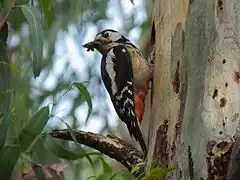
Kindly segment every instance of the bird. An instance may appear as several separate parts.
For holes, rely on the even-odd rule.
[[[94,40],[83,45],[84,48],[87,48],[87,51],[94,51],[95,49],[102,55],[101,64],[101,76],[106,89],[111,99],[113,105],[119,117],[126,125],[130,135],[134,137],[137,142],[139,143],[145,157],[147,156],[148,148],[146,142],[145,137],[140,124],[143,118],[144,110],[144,104],[149,88],[149,84],[151,76],[150,73],[150,66],[148,62],[144,57],[138,48],[133,44],[125,37],[117,31],[112,29],[106,29],[96,34]]]

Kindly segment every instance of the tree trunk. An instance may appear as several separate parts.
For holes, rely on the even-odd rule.
[[[199,180],[210,179],[228,179],[233,179],[238,169],[238,146],[239,142],[237,130],[239,125],[240,117],[240,46],[239,42],[240,34],[238,30],[240,28],[239,17],[240,1],[236,0],[168,0],[155,0],[153,12],[153,29],[152,34],[156,48],[155,53],[155,67],[152,110],[151,115],[150,130],[150,148],[148,156],[148,167],[157,166],[176,167],[175,171],[169,175],[166,179],[182,180],[195,179]],[[240,176],[235,176],[235,179],[240,179]]]

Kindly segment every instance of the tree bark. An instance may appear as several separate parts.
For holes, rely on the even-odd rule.
[[[239,155],[238,148],[233,148],[237,140],[238,136],[234,137],[240,120],[240,46],[239,42],[240,34],[238,30],[240,28],[239,17],[240,1],[236,0],[231,0],[227,1],[221,0],[154,0],[153,13],[153,28],[155,48],[155,72],[154,77],[153,100],[150,122],[150,145],[147,162],[148,168],[157,166],[176,167],[175,171],[169,175],[166,179],[177,180],[198,179],[228,179],[234,179],[231,174],[232,169],[237,169],[239,163],[236,159]],[[235,154],[232,154],[232,150],[235,150]],[[231,166],[228,165],[231,159]]]
[[[51,136],[57,138],[64,140],[77,141],[77,142],[85,145],[95,149],[114,159],[115,159],[122,164],[130,171],[135,167],[136,168],[139,164],[143,164],[144,160],[143,156],[144,157],[142,152],[140,152],[130,144],[123,140],[115,136],[110,135],[104,136],[102,135],[89,132],[79,131],[74,130],[70,132],[66,129],[64,130],[55,130],[50,133]],[[137,177],[143,173],[144,168],[140,167],[139,168],[135,173],[134,175]],[[75,139],[74,139],[72,135],[74,135]]]

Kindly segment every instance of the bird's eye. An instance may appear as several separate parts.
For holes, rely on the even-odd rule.
[[[105,33],[104,32],[103,37],[108,38],[109,37],[109,33]]]

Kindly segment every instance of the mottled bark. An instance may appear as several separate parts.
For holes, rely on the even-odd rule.
[[[202,179],[226,179],[227,174],[229,174],[229,180],[232,173],[228,173],[238,163],[234,162],[229,166],[230,157],[238,157],[235,155],[231,155],[236,142],[234,138],[240,119],[240,46],[239,42],[240,34],[238,30],[240,29],[239,17],[240,1],[236,0],[231,0],[227,1],[221,0],[154,0],[153,13],[153,32],[155,32],[155,41],[156,51],[153,96],[153,101],[150,122],[150,148],[148,156],[148,167],[157,166],[175,167],[177,169],[166,178],[171,180]]]

